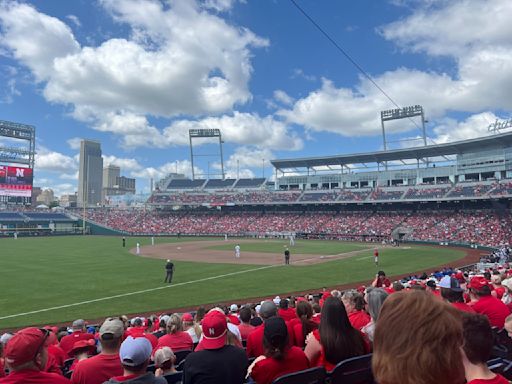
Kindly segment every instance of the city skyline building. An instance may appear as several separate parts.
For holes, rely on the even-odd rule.
[[[80,145],[79,172],[78,199],[77,204],[79,207],[99,205],[102,200],[103,178],[103,161],[101,147],[101,143],[98,141],[82,139]]]

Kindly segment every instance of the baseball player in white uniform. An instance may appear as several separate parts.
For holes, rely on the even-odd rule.
[[[238,243],[235,247],[235,256],[236,258],[240,258],[240,247]]]

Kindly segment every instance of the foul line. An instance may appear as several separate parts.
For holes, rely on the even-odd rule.
[[[275,267],[283,265],[277,264],[279,265],[269,265],[261,267],[219,275],[180,283],[137,291],[115,295],[68,304],[26,312],[8,315],[0,317],[1,320],[18,317],[61,309],[108,300],[140,294],[164,289],[173,288],[182,286],[231,276]]]

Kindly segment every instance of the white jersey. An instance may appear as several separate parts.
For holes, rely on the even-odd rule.
[[[241,246],[237,245],[235,247],[235,256],[238,257],[240,256],[240,247]]]

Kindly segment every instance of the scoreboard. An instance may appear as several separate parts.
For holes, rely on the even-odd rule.
[[[19,197],[31,197],[32,193],[33,175],[33,171],[31,168],[27,168],[11,166],[0,166],[0,196]]]

